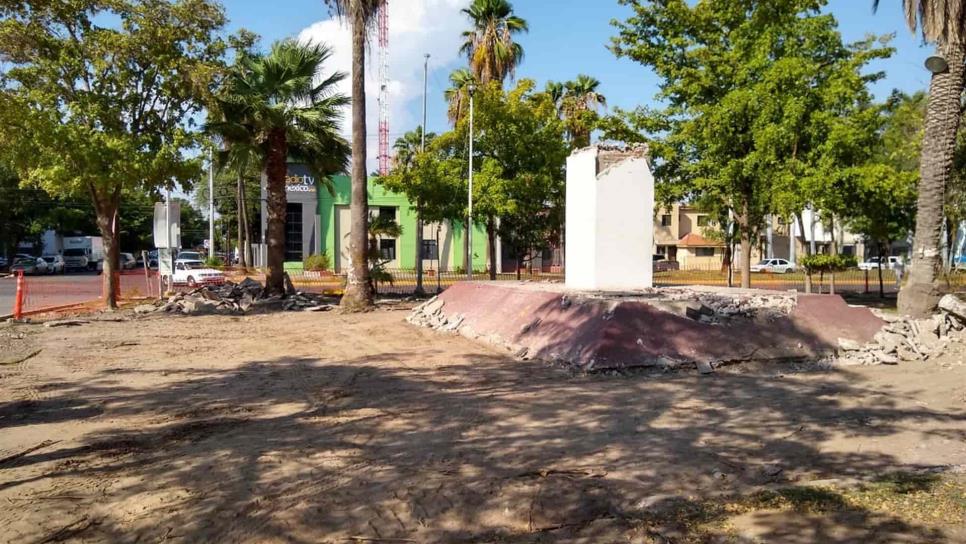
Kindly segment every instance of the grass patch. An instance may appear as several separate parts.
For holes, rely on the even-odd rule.
[[[893,473],[864,484],[848,488],[803,485],[764,490],[747,495],[738,495],[715,500],[674,499],[638,519],[641,528],[652,534],[661,534],[670,527],[681,537],[678,541],[687,543],[726,542],[738,536],[729,522],[737,516],[762,511],[814,515],[829,519],[833,523],[844,519],[863,520],[877,528],[891,527],[899,534],[921,530],[934,530],[961,526],[966,518],[966,477],[959,475]]]

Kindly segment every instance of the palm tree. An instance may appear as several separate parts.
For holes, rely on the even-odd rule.
[[[339,134],[342,110],[349,102],[347,97],[334,91],[336,84],[345,78],[345,74],[336,71],[316,84],[315,79],[325,61],[331,57],[331,49],[324,45],[305,45],[289,39],[274,43],[268,55],[240,58],[228,74],[216,98],[206,130],[218,135],[235,154],[234,161],[240,164],[247,160],[259,160],[267,182],[267,220],[268,270],[265,289],[266,294],[285,294],[284,271],[286,196],[285,190],[288,159],[304,160],[320,180],[345,169],[350,151],[347,143]]]
[[[513,5],[506,0],[473,0],[470,6],[462,10],[471,20],[473,28],[463,33],[464,43],[459,52],[468,56],[471,69],[478,81],[484,85],[492,81],[503,82],[508,75],[512,75],[523,58],[523,48],[513,40],[515,34],[528,31],[527,21],[513,15]]]
[[[606,106],[606,99],[598,90],[600,83],[598,79],[580,73],[576,79],[563,84],[564,92],[560,107],[574,148],[587,147],[590,143],[590,136],[597,118],[597,110],[601,107]]]
[[[395,168],[402,168],[407,170],[413,167],[416,156],[421,152],[423,127],[417,127],[417,128],[404,134],[404,135],[397,139],[394,145],[395,156],[393,162]],[[428,144],[436,137],[435,133],[426,133],[426,144]]]
[[[468,90],[470,85],[476,83],[476,79],[471,71],[465,68],[453,70],[449,77],[451,87],[444,92],[444,96],[448,103],[448,117],[450,122],[456,125],[463,116],[468,108],[469,101]]]
[[[345,292],[341,304],[344,309],[351,311],[363,311],[373,306],[374,298],[367,259],[368,205],[367,195],[366,148],[367,143],[365,85],[365,56],[367,31],[374,25],[378,12],[386,6],[385,0],[325,0],[332,11],[350,25],[352,32],[352,164],[350,209],[351,215],[351,229],[349,239],[349,265]]]
[[[566,90],[565,85],[559,82],[547,81],[544,92],[550,97],[558,113],[558,117],[562,115],[562,102],[565,96]]]
[[[908,26],[912,32],[920,30],[925,41],[936,44],[937,53],[944,61],[934,68],[931,80],[920,162],[916,224],[912,259],[907,286],[900,291],[898,302],[899,313],[915,317],[926,317],[936,308],[939,297],[936,281],[941,264],[940,242],[944,218],[944,192],[953,167],[956,138],[960,123],[961,98],[966,80],[964,65],[966,58],[966,2],[962,0],[904,0],[903,4]],[[874,8],[878,8],[879,0],[874,0]]]

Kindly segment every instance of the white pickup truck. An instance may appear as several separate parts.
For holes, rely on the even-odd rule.
[[[880,266],[880,257],[871,257],[866,261],[858,264],[858,268],[865,271],[878,269]],[[903,263],[902,257],[898,256],[881,257],[881,263],[885,265],[885,269],[895,269],[897,265]]]
[[[172,277],[172,283],[176,286],[187,286],[192,288],[204,285],[217,285],[224,284],[226,280],[224,273],[218,270],[206,267],[199,261],[179,259],[175,261],[175,267]]]

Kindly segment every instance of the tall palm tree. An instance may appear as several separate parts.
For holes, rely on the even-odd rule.
[[[324,0],[333,12],[349,24],[352,34],[352,161],[350,210],[351,222],[349,241],[349,264],[346,287],[341,306],[348,311],[362,311],[372,307],[374,300],[374,294],[369,277],[369,268],[367,260],[368,204],[367,193],[366,150],[367,140],[365,86],[365,60],[367,31],[375,24],[379,10],[386,6],[385,0]]]
[[[503,82],[508,75],[512,75],[523,58],[523,47],[514,41],[514,35],[528,31],[527,21],[514,15],[512,4],[506,0],[473,0],[470,6],[462,10],[471,20],[473,28],[463,33],[464,43],[460,51],[468,57],[473,74],[484,85],[492,81]]]
[[[590,145],[590,137],[597,120],[597,110],[601,107],[606,106],[606,98],[598,90],[600,83],[598,79],[580,73],[576,79],[563,84],[564,92],[560,107],[573,147],[580,148]]]
[[[931,79],[920,162],[916,224],[912,260],[907,286],[900,291],[898,303],[900,313],[916,317],[924,317],[935,310],[939,297],[936,281],[941,265],[940,241],[942,236],[945,188],[953,167],[956,138],[960,123],[961,98],[966,80],[964,65],[966,58],[966,0],[903,0],[904,12],[911,32],[921,31],[924,40],[936,45],[937,55],[943,57],[945,66],[935,69]],[[878,8],[879,0],[874,0],[874,8]]]
[[[347,142],[339,135],[342,110],[349,102],[347,97],[334,91],[336,86],[346,75],[338,71],[316,83],[323,64],[331,55],[331,49],[324,45],[305,45],[290,39],[274,43],[268,55],[242,57],[229,72],[216,98],[206,130],[221,137],[229,148],[234,148],[237,161],[257,159],[267,179],[267,220],[268,272],[265,289],[266,294],[285,294],[283,270],[285,243],[286,190],[287,162],[289,158],[304,160],[320,179],[345,169],[350,151]]]
[[[443,94],[448,103],[448,109],[447,113],[450,122],[456,125],[468,109],[469,100],[468,89],[470,85],[476,83],[476,78],[470,70],[465,68],[461,68],[453,71],[449,76],[450,86]]]

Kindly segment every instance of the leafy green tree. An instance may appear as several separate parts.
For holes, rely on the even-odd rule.
[[[684,0],[642,1],[622,0],[635,11],[627,20],[615,23],[618,30],[611,49],[619,56],[630,58],[652,68],[664,80],[658,97],[665,106],[658,110],[637,109],[619,122],[603,122],[605,137],[617,134],[630,138],[647,133],[662,197],[689,198],[716,216],[733,218],[741,245],[742,287],[749,287],[751,249],[767,216],[775,211],[776,184],[803,174],[840,176],[854,159],[841,154],[824,159],[820,143],[840,127],[852,124],[851,115],[866,100],[864,87],[873,76],[863,76],[859,70],[871,59],[889,54],[887,49],[866,46],[855,49],[844,46],[833,16],[819,12],[826,0],[790,0],[779,2],[724,0],[692,4]]]
[[[366,166],[367,159],[365,69],[366,38],[369,30],[375,23],[378,12],[386,6],[385,0],[324,0],[333,12],[350,25],[352,36],[352,158],[350,210],[351,214],[351,229],[349,237],[349,263],[345,293],[340,304],[343,308],[350,311],[361,311],[370,308],[375,301],[369,278],[369,269],[367,257],[368,205]]]
[[[912,260],[906,287],[899,294],[898,308],[901,313],[915,317],[925,317],[936,308],[940,295],[936,280],[941,264],[940,240],[943,227],[945,187],[954,166],[957,134],[960,126],[962,109],[961,101],[966,79],[966,8],[961,0],[903,0],[903,6],[909,28],[913,32],[920,30],[925,42],[935,44],[937,55],[943,58],[943,66],[937,66],[931,79],[923,139],[917,202],[917,217]],[[878,8],[879,0],[874,0],[874,7]]]
[[[523,79],[512,89],[504,91],[498,83],[492,83],[481,88],[476,95],[474,164],[479,170],[474,175],[474,218],[485,225],[488,241],[488,257],[491,279],[496,275],[496,236],[498,232],[506,240],[516,239],[527,243],[516,248],[521,252],[545,247],[561,224],[564,193],[564,166],[568,150],[562,121],[558,118],[556,108],[549,94],[535,91],[534,81]],[[434,143],[457,163],[465,163],[469,124],[465,118],[459,122],[453,131],[439,136]]]
[[[285,295],[284,269],[287,165],[289,157],[303,160],[320,180],[345,169],[350,149],[339,133],[342,109],[350,100],[335,91],[335,85],[346,76],[337,71],[316,82],[324,63],[332,54],[326,45],[305,45],[289,39],[274,43],[268,55],[243,57],[233,66],[217,94],[207,126],[208,131],[220,136],[229,148],[228,155],[235,151],[238,168],[244,168],[245,161],[257,159],[266,175],[267,209],[267,256],[268,271],[265,288],[267,294]]]
[[[463,33],[464,41],[460,51],[468,57],[472,73],[479,82],[484,85],[494,81],[502,83],[508,76],[512,76],[523,59],[523,50],[521,45],[514,40],[514,35],[528,31],[527,21],[514,15],[512,4],[506,0],[473,0],[469,7],[462,10],[471,20],[472,28]]]
[[[414,167],[417,156],[424,151],[424,145],[431,142],[437,136],[433,133],[423,134],[423,126],[406,133],[395,142],[394,149],[396,153],[394,161],[394,170],[411,171]],[[421,207],[418,201],[414,201],[414,205],[417,214],[416,223],[416,260],[415,264],[416,274],[416,281],[415,294],[419,296],[424,294],[423,283],[423,218],[420,212]]]
[[[12,150],[13,162],[23,184],[41,187],[51,195],[74,197],[85,195],[92,200],[105,249],[104,297],[108,308],[116,307],[117,281],[114,273],[119,267],[120,205],[125,195],[177,183],[186,186],[199,175],[199,161],[186,159],[182,153],[196,143],[190,128],[192,116],[200,111],[211,81],[220,69],[225,43],[217,35],[226,21],[221,6],[208,0],[78,0],[70,2],[5,2],[0,5],[0,59],[6,66],[0,97],[0,144]]]

